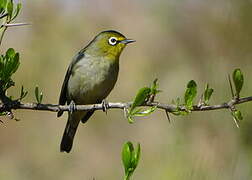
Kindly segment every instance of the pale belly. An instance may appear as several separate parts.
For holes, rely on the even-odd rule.
[[[118,70],[119,70],[118,64],[111,64],[104,62],[106,63],[95,63],[97,64],[91,63],[89,64],[85,63],[84,65],[80,63],[74,71],[74,72],[70,78],[68,84],[68,100],[73,100],[77,104],[87,104],[98,103],[102,101],[102,100],[106,98],[113,88],[116,82],[118,74]]]

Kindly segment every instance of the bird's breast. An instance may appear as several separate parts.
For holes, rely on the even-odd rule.
[[[106,98],[115,85],[117,79],[119,67],[118,63],[114,63],[106,59],[87,58],[89,59],[84,59],[79,61],[75,66],[72,73],[68,83],[68,93],[71,100],[73,99],[77,104],[88,104],[101,102],[105,98]]]

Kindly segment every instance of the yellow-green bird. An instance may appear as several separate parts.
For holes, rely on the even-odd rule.
[[[59,100],[59,105],[70,104],[87,104],[100,103],[106,98],[113,88],[117,80],[119,68],[119,58],[121,53],[127,44],[134,42],[134,40],[128,39],[125,36],[118,32],[113,30],[105,31],[98,34],[86,47],[79,51],[77,55],[73,59],[71,63],[68,68],[62,87]],[[74,111],[68,113],[68,119],[63,136],[60,147],[61,152],[70,152],[72,147],[75,134],[80,121],[84,123],[89,119],[94,112],[94,109],[89,111]],[[64,112],[60,111],[57,116],[61,116]]]

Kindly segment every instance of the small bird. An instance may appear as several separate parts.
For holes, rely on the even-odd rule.
[[[72,107],[72,111],[68,112],[68,118],[60,147],[60,151],[69,153],[72,147],[75,134],[80,121],[84,124],[91,117],[95,110],[85,111],[74,111],[74,105],[77,104],[79,105],[90,104],[105,102],[104,100],[112,90],[117,80],[119,68],[119,58],[121,53],[127,44],[135,41],[131,39],[127,39],[125,36],[118,32],[113,30],[108,30],[100,33],[84,48],[77,53],[74,57],[68,68],[61,90],[59,101],[59,105],[63,105],[66,103]],[[57,115],[59,118],[63,113],[63,111],[59,111]]]

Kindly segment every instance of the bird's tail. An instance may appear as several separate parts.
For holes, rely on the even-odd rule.
[[[80,120],[80,118],[78,116],[78,112],[76,112],[72,114],[69,114],[68,119],[64,132],[61,143],[60,147],[60,151],[62,152],[66,151],[65,152],[69,153],[71,150],[73,143],[74,137],[76,133]]]

